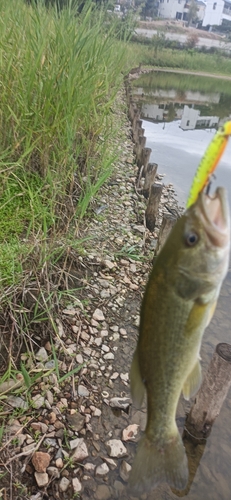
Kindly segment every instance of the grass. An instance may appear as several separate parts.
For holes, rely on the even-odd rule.
[[[230,76],[231,72],[231,58],[227,55],[222,54],[221,51],[217,50],[212,54],[201,52],[195,49],[180,50],[172,48],[165,48],[165,39],[161,36],[157,36],[150,40],[146,39],[141,39],[142,44],[134,41],[129,44],[127,55],[129,59],[132,53],[135,55],[135,62],[134,66],[140,64],[163,68],[170,68],[192,70],[190,71],[206,72],[210,74],[218,74]]]
[[[117,18],[108,25],[105,11],[95,9],[89,1],[79,15],[68,7],[58,13],[54,8],[47,10],[41,1],[36,7],[27,5],[23,0],[13,0],[6,3],[0,0],[0,23],[1,109],[0,118],[1,132],[0,182],[1,188],[0,247],[0,285],[16,283],[21,278],[23,258],[32,250],[34,238],[40,242],[52,237],[61,230],[62,234],[84,216],[93,197],[109,175],[116,155],[110,140],[113,129],[111,108],[122,79],[121,73],[124,63],[124,46],[121,40]]]
[[[97,8],[89,0],[80,12],[73,3],[58,12],[54,7],[47,9],[42,0],[31,6],[23,0],[14,0],[6,3],[0,0],[0,33],[1,101],[0,122],[1,128],[0,183],[0,351],[2,383],[23,370],[24,385],[33,387],[36,380],[27,365],[21,368],[21,352],[28,353],[28,360],[39,346],[42,338],[60,339],[56,318],[60,307],[70,303],[81,294],[81,263],[78,259],[90,245],[89,238],[80,236],[79,225],[83,218],[90,213],[91,204],[100,188],[112,172],[113,164],[119,153],[113,138],[118,135],[121,125],[117,118],[115,99],[123,80],[122,70],[126,67],[126,39],[130,30],[130,18],[127,23],[113,16],[110,20],[105,9]],[[62,382],[79,370],[74,367],[71,373],[58,376]],[[59,370],[56,359],[55,370]]]

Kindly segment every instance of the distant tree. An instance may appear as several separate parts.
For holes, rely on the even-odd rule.
[[[157,16],[158,12],[158,6],[159,2],[155,0],[135,0],[135,7],[137,7],[141,9],[140,12],[142,17],[144,18],[149,17],[153,18]]]
[[[188,17],[187,15],[188,20],[188,24],[189,26],[191,22],[196,22],[197,18],[197,13],[198,9],[195,0],[191,0],[188,11]]]

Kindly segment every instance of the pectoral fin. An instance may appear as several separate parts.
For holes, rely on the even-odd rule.
[[[209,316],[207,322],[206,327],[208,326],[214,314],[216,308],[217,302],[216,300],[211,306],[209,313]]]
[[[201,384],[201,378],[202,380],[201,371],[201,367],[199,359],[198,359],[193,369],[188,377],[184,383],[182,391],[185,399],[188,400],[195,395],[199,388]]]
[[[137,349],[136,348],[133,358],[130,373],[131,393],[133,402],[136,407],[139,408],[141,407],[145,393],[145,387],[141,377],[139,364],[138,355]]]

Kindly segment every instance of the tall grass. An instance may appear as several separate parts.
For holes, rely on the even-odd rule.
[[[31,251],[31,237],[44,241],[47,236],[70,228],[70,221],[83,216],[87,209],[90,201],[110,173],[112,162],[115,156],[110,139],[112,133],[111,107],[121,82],[125,48],[120,39],[127,37],[118,20],[108,20],[104,10],[97,9],[88,1],[81,13],[71,8],[71,4],[59,12],[54,8],[47,9],[42,1],[30,6],[22,0],[0,0],[0,80],[1,100],[0,123],[0,189],[1,193],[0,216],[0,263],[0,284],[8,280],[10,284],[15,281],[16,276],[11,269],[21,271],[21,255]],[[11,258],[7,265],[7,254]]]

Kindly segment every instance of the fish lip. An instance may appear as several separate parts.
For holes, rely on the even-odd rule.
[[[227,192],[224,187],[218,187],[212,197],[202,192],[199,200],[200,214],[206,231],[212,243],[218,246],[224,246],[229,243],[230,222],[229,207],[228,201]]]

